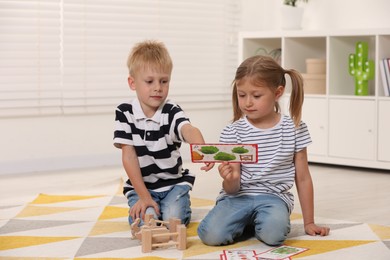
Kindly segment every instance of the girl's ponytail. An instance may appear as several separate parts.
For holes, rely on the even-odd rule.
[[[291,79],[292,87],[290,98],[290,102],[289,109],[290,115],[293,120],[296,127],[298,127],[301,121],[302,111],[302,107],[304,99],[303,80],[301,74],[297,71],[293,69],[289,70],[285,70],[285,73],[289,75]]]

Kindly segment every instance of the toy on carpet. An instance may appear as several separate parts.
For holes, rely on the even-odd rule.
[[[144,226],[139,227],[140,220],[138,217],[131,225],[131,231],[133,239],[137,239],[141,241],[142,245],[142,252],[145,253],[151,252],[153,248],[159,248],[174,246],[180,250],[185,250],[187,245],[186,225],[182,224],[180,219],[173,218],[168,221],[162,221],[154,219],[150,214],[145,215]]]

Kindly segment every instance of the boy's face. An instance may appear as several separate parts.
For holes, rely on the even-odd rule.
[[[155,70],[149,67],[144,69],[139,69],[135,75],[128,78],[128,83],[131,89],[136,91],[137,96],[143,110],[144,114],[148,117],[152,117],[161,104],[166,100],[169,90],[170,74],[165,72]]]

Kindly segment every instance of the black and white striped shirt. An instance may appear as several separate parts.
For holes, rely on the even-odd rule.
[[[177,105],[167,100],[156,112],[152,118],[147,118],[143,112],[138,99],[134,99],[131,103],[124,103],[119,105],[116,110],[116,114],[114,136],[114,145],[119,148],[123,145],[130,145],[134,147],[137,154],[144,183],[148,189],[160,192],[169,190],[173,185],[187,185],[192,186],[196,177],[188,171],[183,169],[182,164],[182,160],[179,149],[183,140],[180,129],[184,125],[190,123],[183,110]],[[127,195],[133,188],[129,179],[127,180],[124,186],[124,194]]]
[[[225,143],[243,143],[258,144],[258,163],[254,164],[241,164],[241,184],[240,189],[237,195],[255,195],[261,193],[270,193],[278,196],[286,202],[291,212],[294,205],[294,199],[293,195],[289,190],[294,186],[295,175],[294,154],[305,148],[312,142],[306,124],[301,122],[297,129],[289,116],[282,115],[278,124],[270,129],[260,129],[255,127],[244,117],[225,127],[220,136],[220,142]],[[227,196],[227,194],[222,190],[220,196]]]

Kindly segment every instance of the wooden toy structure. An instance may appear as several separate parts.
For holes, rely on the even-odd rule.
[[[171,219],[168,221],[164,221],[156,220],[150,215],[145,215],[144,225],[139,228],[140,219],[136,219],[134,223],[131,226],[131,232],[134,238],[140,240],[142,244],[142,252],[144,253],[151,252],[153,248],[164,247],[176,246],[177,249],[182,250],[186,249],[187,240],[186,229],[185,225],[181,223],[180,219]]]

